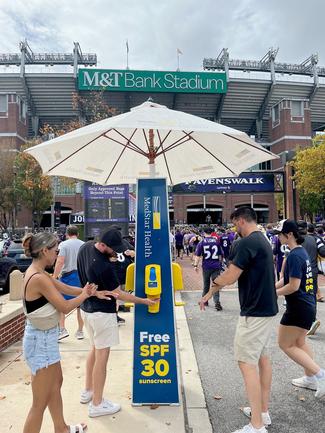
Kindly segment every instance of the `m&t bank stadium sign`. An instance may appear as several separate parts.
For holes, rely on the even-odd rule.
[[[226,74],[222,72],[173,72],[151,71],[114,70],[92,69],[79,69],[78,82],[78,86],[79,90],[94,90],[117,91],[159,92],[188,93],[226,93],[227,87]]]

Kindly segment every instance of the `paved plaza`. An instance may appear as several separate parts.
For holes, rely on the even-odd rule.
[[[87,406],[79,404],[79,393],[83,386],[85,363],[89,343],[87,338],[82,341],[75,340],[76,316],[74,312],[67,319],[67,326],[71,336],[60,343],[64,381],[62,391],[66,418],[68,422],[87,421],[89,433],[115,432],[154,433],[230,433],[248,422],[238,408],[247,404],[242,379],[238,368],[233,358],[233,338],[239,310],[237,289],[233,287],[222,291],[221,300],[224,310],[218,313],[211,306],[204,312],[200,312],[197,303],[200,297],[201,285],[201,273],[196,273],[188,257],[178,261],[183,268],[185,290],[180,296],[186,303],[185,307],[176,307],[176,321],[179,349],[179,364],[181,399],[181,406],[151,408],[151,407],[131,407],[132,345],[133,313],[123,313],[127,325],[120,327],[120,338],[121,344],[112,351],[108,367],[108,378],[104,394],[113,400],[121,403],[123,410],[115,415],[89,419],[87,415]],[[312,391],[297,389],[290,384],[290,379],[301,376],[301,370],[280,351],[276,342],[276,325],[271,345],[274,372],[270,410],[272,418],[271,433],[324,433],[325,419],[325,401],[316,401]],[[31,400],[30,378],[28,369],[21,355],[21,341],[0,353],[0,403],[1,433],[21,432],[22,428]],[[319,314],[322,325],[316,335],[309,339],[313,347],[317,359],[321,364],[325,359],[325,304],[318,304]],[[42,432],[49,433],[53,431],[49,414],[46,412]],[[320,281],[325,291],[325,280],[323,276]],[[280,299],[279,303],[281,313],[283,309]],[[281,316],[277,316],[277,323]]]

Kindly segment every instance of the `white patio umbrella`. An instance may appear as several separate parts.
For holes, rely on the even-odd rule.
[[[214,177],[230,177],[239,175],[244,170],[257,164],[278,157],[252,140],[244,133],[211,121],[179,111],[175,111],[161,105],[147,101],[129,112],[97,122],[30,148],[26,152],[30,153],[39,163],[44,173],[50,175],[65,176],[89,181],[104,185],[112,184],[135,183],[137,178],[154,175],[167,178],[170,184],[174,184]]]

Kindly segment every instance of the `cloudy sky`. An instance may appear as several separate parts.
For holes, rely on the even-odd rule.
[[[325,66],[324,22],[325,8],[325,0],[309,0],[308,2],[292,0],[86,0],[0,0],[0,54],[18,52],[19,41],[26,38],[34,52],[72,52],[73,41],[79,41],[83,52],[95,52],[98,56],[98,66],[105,68],[126,68],[126,39],[129,44],[129,64],[132,69],[175,70],[177,66],[176,48],[184,52],[180,58],[181,70],[201,70],[203,57],[215,57],[223,47],[228,47],[231,58],[259,60],[272,46],[280,48],[277,58],[277,62],[299,63],[314,53],[319,53],[319,66]]]

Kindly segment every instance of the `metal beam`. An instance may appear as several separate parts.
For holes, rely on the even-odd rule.
[[[312,55],[311,58],[311,67],[313,75],[314,81],[314,85],[312,90],[309,95],[309,103],[311,104],[318,90],[319,86],[318,68],[317,67],[318,59],[318,55]]]
[[[263,64],[268,64],[271,75],[271,83],[264,98],[260,107],[256,118],[252,124],[250,128],[249,135],[251,135],[257,132],[257,137],[261,139],[262,129],[262,123],[265,112],[271,99],[274,88],[276,86],[275,65],[275,58],[279,50],[271,48],[267,54],[262,58]]]
[[[224,92],[222,95],[221,93],[217,106],[215,116],[215,121],[219,123],[221,122],[222,112],[225,100],[226,95]]]
[[[251,71],[268,72],[269,70],[269,55],[271,52],[275,58],[278,52],[278,48],[276,49],[271,48],[269,52],[259,61],[234,59],[229,60],[229,70]],[[314,54],[300,64],[278,63],[274,64],[276,74],[277,73],[305,75],[310,75],[311,66],[310,65],[311,59],[315,56]],[[217,58],[203,58],[203,66],[204,70],[224,70],[224,52],[228,49],[223,49],[219,54]],[[317,72],[318,76],[325,77],[325,67],[317,67]]]
[[[19,54],[0,54],[0,65],[4,65],[11,66],[9,65],[21,66],[22,70],[27,65],[46,65],[50,66],[59,65],[68,65],[73,66],[78,65],[93,66],[97,66],[97,55],[93,53],[82,53],[80,46],[78,42],[74,42],[74,48],[73,53],[68,54],[64,53],[34,53],[28,44],[27,40],[20,42],[19,46],[21,53]]]

